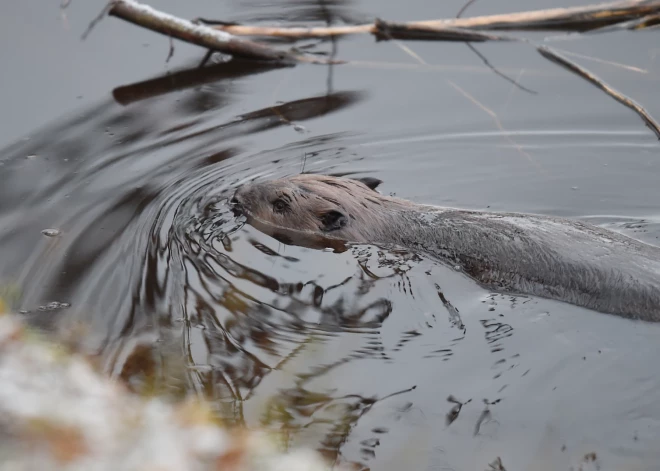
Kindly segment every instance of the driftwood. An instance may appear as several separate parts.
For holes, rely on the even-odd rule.
[[[149,6],[140,4],[133,0],[112,0],[107,7],[109,14],[149,29],[205,48],[211,51],[219,51],[239,58],[258,59],[278,64],[299,63],[331,64],[340,62],[294,52],[282,51],[262,43],[238,38],[234,35],[248,35],[295,38],[330,37],[360,33],[371,33],[379,39],[407,39],[473,42],[496,41],[509,41],[522,42],[536,48],[541,55],[587,80],[624,105],[636,112],[660,140],[660,126],[643,107],[605,83],[590,72],[548,48],[526,38],[487,33],[479,30],[544,30],[587,31],[597,29],[607,29],[612,26],[639,29],[660,23],[660,0],[630,0],[571,8],[561,8],[509,14],[404,23],[395,23],[378,20],[368,25],[319,28],[270,28],[245,26],[225,23],[212,27],[181,19],[155,10]],[[156,95],[200,81],[213,80],[213,72],[201,77],[194,73],[182,73],[182,75],[115,90],[114,94],[117,101],[124,104],[147,97]],[[203,65],[211,54],[207,53]]]
[[[653,15],[660,13],[660,0],[627,0],[615,2],[569,8],[562,8],[473,17],[418,21],[399,24],[400,27],[451,28],[478,30],[510,30],[527,31],[532,30],[587,31],[606,26]],[[290,38],[296,39],[330,37],[358,34],[372,34],[378,36],[379,28],[377,22],[351,26],[323,27],[270,27],[230,24],[216,24],[213,28],[239,36],[252,36]]]
[[[108,14],[159,33],[209,49],[237,57],[289,63],[303,62],[312,63],[328,63],[327,60],[312,56],[280,50],[264,44],[236,37],[232,34],[186,20],[158,11],[147,5],[141,4],[132,0],[114,0],[109,3]]]
[[[458,18],[401,23],[376,19],[373,24],[332,27],[270,27],[252,26],[198,19],[193,22],[160,12],[151,7],[132,0],[111,0],[107,8],[109,15],[118,17],[142,27],[203,47],[211,51],[218,51],[236,57],[290,63],[303,62],[321,64],[342,63],[337,61],[291,51],[283,51],[263,43],[242,39],[236,36],[254,36],[295,39],[343,36],[350,34],[370,33],[382,40],[395,39],[432,40],[474,42],[497,41],[525,41],[524,39],[487,33],[482,30],[546,30],[587,31],[625,25],[631,29],[640,29],[658,24],[660,20],[660,0],[629,0],[570,8],[561,8],[467,18]],[[201,23],[220,23],[209,27]]]

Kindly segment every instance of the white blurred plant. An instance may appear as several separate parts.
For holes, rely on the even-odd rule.
[[[25,327],[18,317],[10,314],[0,314],[0,470],[119,470],[156,469],[160,471],[213,470],[315,471],[330,468],[315,451],[304,449],[281,453],[271,438],[265,433],[224,428],[215,421],[207,404],[195,399],[173,404],[158,398],[143,398],[131,393],[120,384],[100,375],[85,358],[47,341]]]

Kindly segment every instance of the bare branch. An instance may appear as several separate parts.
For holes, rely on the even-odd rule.
[[[660,126],[646,110],[640,105],[628,97],[619,92],[590,72],[575,63],[544,46],[536,48],[542,56],[556,63],[593,84],[620,103],[636,112],[642,119],[645,123],[656,135],[660,140]]]
[[[141,4],[132,0],[113,0],[110,4],[109,15],[117,17],[137,25],[165,35],[209,49],[225,53],[237,57],[282,62],[303,62],[328,64],[327,60],[315,57],[282,51],[260,43],[238,38],[228,33],[202,25],[197,25],[189,21],[158,11],[147,5]]]
[[[560,8],[464,18],[456,18],[409,22],[407,26],[417,26],[459,28],[475,30],[541,30],[586,31],[660,13],[660,0],[626,0],[614,2],[568,8]],[[376,34],[378,30],[376,24],[324,27],[268,27],[220,23],[213,28],[236,35],[291,38],[297,39],[339,36],[358,34]]]

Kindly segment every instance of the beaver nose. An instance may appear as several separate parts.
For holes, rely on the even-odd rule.
[[[243,214],[243,206],[240,199],[238,195],[238,191],[234,193],[234,194],[230,200],[229,205],[231,209],[235,216],[239,216]]]
[[[240,195],[241,191],[241,188],[237,188],[234,192],[230,200],[230,204],[233,205],[239,205],[242,203]]]

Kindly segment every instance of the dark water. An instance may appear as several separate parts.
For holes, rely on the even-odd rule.
[[[658,469],[660,421],[660,328],[535,298],[492,295],[452,270],[414,254],[361,245],[339,254],[283,245],[234,219],[225,202],[235,188],[246,181],[308,172],[365,174],[385,180],[382,191],[420,202],[469,208],[530,212],[584,218],[656,245],[660,236],[660,144],[634,113],[521,44],[486,44],[475,48],[519,87],[495,73],[465,44],[406,43],[414,55],[395,44],[359,37],[340,39],[334,47],[338,56],[354,63],[332,67],[271,68],[263,64],[232,62],[174,76],[178,84],[195,79],[202,84],[162,94],[172,78],[126,87],[198,63],[202,52],[180,44],[166,66],[167,40],[112,19],[104,20],[85,43],[78,38],[102,3],[72,1],[64,23],[57,8],[32,0],[2,7],[0,51],[4,76],[0,163],[0,280],[20,293],[15,303],[35,325],[64,332],[100,358],[106,370],[139,391],[206,395],[226,421],[280,431],[284,444],[316,446],[331,458],[376,470],[417,469],[484,469],[499,455],[507,469],[565,469],[582,464],[594,452],[601,469]],[[152,5],[185,17],[206,16],[229,20],[322,23],[360,21],[376,16],[400,20],[453,16],[464,2],[325,2],[199,1],[183,3],[163,0]],[[551,43],[555,48],[616,63],[570,56],[660,117],[657,31],[609,33]],[[477,3],[469,11],[475,15],[558,5],[541,2]],[[306,42],[315,51],[332,52],[332,43]],[[48,228],[61,231],[55,238],[41,234]]]

